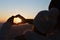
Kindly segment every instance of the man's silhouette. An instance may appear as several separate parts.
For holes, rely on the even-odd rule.
[[[8,34],[9,31],[13,24],[13,22],[14,16],[13,16],[11,17],[7,20],[8,21],[4,23],[0,31],[0,40],[8,40],[10,39],[5,39],[9,37]]]
[[[26,23],[25,19],[26,21],[26,19],[20,15],[15,15],[17,16],[13,16],[8,19],[3,25],[0,31],[0,40],[12,40],[13,38],[11,36],[11,39],[9,35],[10,33],[9,34],[11,27],[12,29],[12,25],[16,25],[13,23],[13,21],[15,17],[19,17],[24,21],[21,23]],[[17,36],[16,38],[19,37],[21,37],[18,39],[20,39],[24,38],[21,36]],[[28,26],[29,26],[29,25],[28,24]],[[15,39],[15,38],[14,38],[14,39]]]
[[[58,9],[54,8],[52,8],[48,11],[49,10],[44,10],[39,12],[34,19],[33,23],[34,25],[34,32],[28,31],[28,33],[27,31],[25,35],[27,40],[57,40],[59,37],[57,38],[55,33],[57,33],[55,29],[54,30],[56,23],[57,25],[57,18],[59,13]],[[55,39],[56,37],[57,39]],[[60,36],[60,35],[59,34],[59,36]],[[59,38],[59,40],[60,40],[60,39]]]

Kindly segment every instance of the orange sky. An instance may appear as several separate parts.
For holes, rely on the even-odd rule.
[[[26,18],[31,19],[29,18],[34,18],[39,11],[43,10],[47,10],[48,8],[48,7],[50,0],[45,0],[47,1],[43,0],[0,0],[0,22],[5,22],[7,19],[13,15],[15,15],[19,14]]]

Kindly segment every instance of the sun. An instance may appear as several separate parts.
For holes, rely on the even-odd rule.
[[[18,16],[16,19],[15,17],[13,22],[16,24],[21,23],[22,22],[22,18],[21,20]]]

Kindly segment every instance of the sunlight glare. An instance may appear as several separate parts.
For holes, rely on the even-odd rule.
[[[22,20],[18,17],[16,18],[14,18],[14,23],[17,24],[22,22]]]

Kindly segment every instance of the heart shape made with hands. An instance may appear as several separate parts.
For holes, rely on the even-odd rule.
[[[13,22],[14,24],[18,24],[22,23],[22,18],[21,20],[20,15],[15,15],[17,16],[14,16]]]

